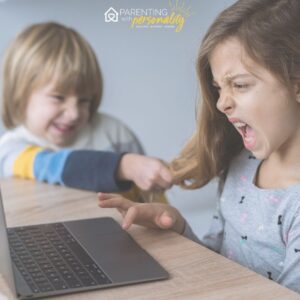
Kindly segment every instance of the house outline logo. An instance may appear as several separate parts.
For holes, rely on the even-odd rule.
[[[118,22],[118,17],[119,15],[117,11],[112,7],[110,7],[104,14],[105,18],[105,22]]]

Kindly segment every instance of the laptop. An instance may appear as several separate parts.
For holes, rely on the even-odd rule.
[[[169,275],[167,271],[132,239],[130,235],[112,218],[106,217],[20,227],[7,228],[1,195],[0,196],[0,271],[6,279],[12,289],[20,299],[31,299],[105,288],[157,280],[167,279]]]

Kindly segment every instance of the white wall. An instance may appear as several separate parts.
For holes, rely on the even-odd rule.
[[[139,28],[131,29],[128,22],[104,23],[104,12],[111,6],[116,9],[125,8],[169,8],[168,0],[157,0],[153,1],[139,0],[114,0],[108,1],[90,0],[3,0],[0,3],[0,26],[1,30],[0,51],[1,56],[11,39],[26,26],[32,23],[52,20],[60,22],[73,27],[81,33],[92,45],[99,59],[104,78],[104,90],[103,103],[100,109],[118,117],[127,123],[137,134],[149,155],[161,157],[165,160],[170,160],[177,154],[193,131],[195,126],[195,106],[198,95],[195,68],[195,62],[198,49],[202,37],[211,22],[221,10],[234,2],[233,0],[191,0],[179,1],[179,4],[185,3],[186,8],[190,5],[192,15],[186,18],[186,22],[181,32],[176,33],[174,29],[158,28]],[[215,185],[211,184],[200,190],[191,192],[181,191],[177,188],[170,190],[168,194],[171,202],[182,211],[196,232],[200,235],[207,229],[216,198]],[[174,5],[178,0],[170,0]],[[0,132],[4,132],[2,126]]]

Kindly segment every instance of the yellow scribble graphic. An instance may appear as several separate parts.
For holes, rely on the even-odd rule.
[[[168,0],[170,10],[170,14],[165,15],[161,16],[161,15],[157,16],[153,15],[152,16],[148,15],[142,15],[136,16],[131,19],[131,28],[138,27],[170,27],[175,28],[175,32],[180,32],[185,24],[186,18],[190,17],[193,13],[191,11],[191,6],[187,6],[184,0]]]
[[[134,27],[140,25],[149,25],[147,26],[153,25],[157,25],[161,24],[166,25],[176,25],[175,32],[179,32],[181,31],[183,27],[185,22],[185,18],[180,14],[176,14],[175,12],[172,12],[172,14],[168,16],[162,17],[146,16],[142,16],[134,17],[131,22],[131,28],[135,28]]]
[[[188,17],[192,15],[191,8],[192,10],[191,6],[187,6],[185,2],[186,1],[181,1],[177,0],[173,2],[172,0],[169,0],[169,6],[172,12],[178,13],[185,17]]]

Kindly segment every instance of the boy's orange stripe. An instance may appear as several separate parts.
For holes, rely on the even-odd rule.
[[[27,146],[24,151],[22,151],[16,159],[13,166],[13,174],[16,176],[29,179],[35,179],[33,170],[34,164],[34,160],[36,156],[37,153],[41,151],[42,148],[37,146]]]

